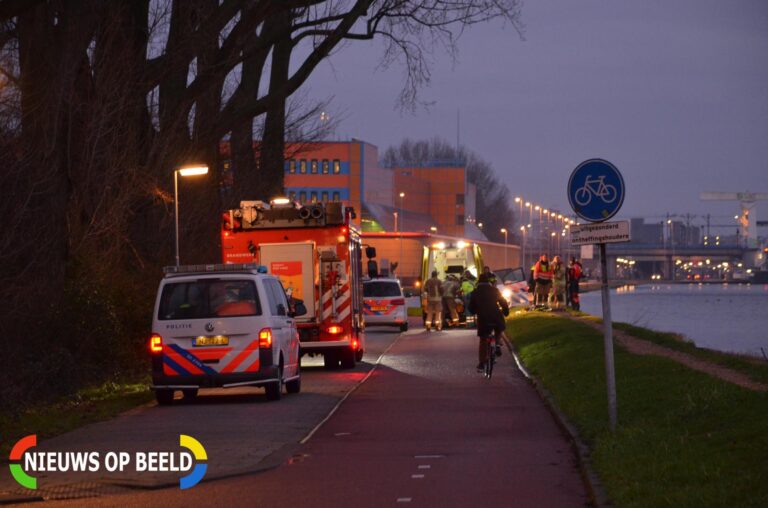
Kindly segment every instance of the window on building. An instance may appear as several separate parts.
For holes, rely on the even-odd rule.
[[[464,205],[464,201],[465,197],[463,193],[457,193],[456,196],[456,205]]]
[[[313,174],[317,174],[318,172],[318,162],[316,159],[312,159],[314,160],[311,160],[311,173]]]
[[[333,173],[336,174],[340,173],[340,160],[336,159],[337,160],[333,160]]]
[[[296,162],[294,159],[290,159],[289,161],[288,159],[288,172],[292,174],[295,173],[296,169]]]
[[[327,203],[329,198],[329,194],[327,191],[323,191],[321,195],[321,201],[325,203],[326,201]]]
[[[305,174],[307,171],[307,162],[305,159],[301,159],[299,163],[299,172],[303,174]]]
[[[463,214],[457,214],[456,217],[456,225],[461,226],[463,226],[465,222],[465,219]]]
[[[289,194],[289,200],[291,201],[295,201],[296,199],[296,192],[292,191]]]
[[[328,174],[330,170],[330,167],[329,160],[325,159],[323,160],[322,161],[322,173],[324,174]]]
[[[300,203],[306,203],[307,199],[307,196],[305,191],[301,191],[299,195],[300,196],[299,199]]]
[[[311,203],[316,203],[317,201],[318,196],[316,191],[312,191],[310,195],[311,196],[310,199]]]
[[[340,200],[340,194],[338,191],[334,191],[332,195],[332,198],[334,202],[339,202]]]

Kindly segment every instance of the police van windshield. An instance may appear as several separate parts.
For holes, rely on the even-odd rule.
[[[249,280],[201,280],[165,284],[163,289],[158,314],[158,320],[191,319],[203,319],[217,317],[224,317],[261,315],[261,307],[254,282]]]
[[[373,281],[364,283],[363,288],[364,297],[395,297],[402,296],[400,287],[396,282],[382,281]]]

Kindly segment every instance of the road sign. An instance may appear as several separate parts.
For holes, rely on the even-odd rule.
[[[603,222],[591,224],[572,225],[570,229],[571,233],[571,241],[572,245],[587,245],[605,243],[617,243],[630,241],[630,228],[629,221],[616,221],[612,222]]]
[[[607,220],[615,215],[623,204],[625,189],[623,178],[617,168],[608,161],[601,159],[590,159],[581,163],[572,173],[569,180],[567,193],[570,205],[576,214],[587,221],[600,222]]]

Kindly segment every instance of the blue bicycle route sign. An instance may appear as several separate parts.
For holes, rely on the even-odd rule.
[[[623,179],[617,168],[608,161],[596,158],[584,161],[573,171],[569,179],[567,192],[570,205],[576,214],[587,221],[596,222],[604,221],[614,216],[618,211],[623,203],[625,192],[625,187]]]

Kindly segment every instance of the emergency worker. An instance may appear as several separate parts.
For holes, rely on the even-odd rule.
[[[580,310],[579,293],[579,283],[583,272],[581,263],[574,257],[571,257],[567,273],[567,298],[570,305],[574,310]]]
[[[546,307],[548,297],[551,289],[553,276],[552,268],[549,262],[547,254],[542,254],[539,260],[534,267],[534,280],[536,284],[534,296],[535,296],[535,305],[538,307]]]
[[[438,277],[438,273],[436,270],[431,273],[431,278],[426,281],[423,287],[423,295],[426,300],[426,318],[425,325],[426,331],[430,331],[432,326],[439,331],[442,329],[442,301],[443,291],[441,282]]]
[[[467,317],[467,324],[469,325],[473,315],[469,309],[469,301],[472,293],[475,288],[475,277],[467,270],[466,270],[461,280],[460,289],[462,294],[462,298],[464,303],[465,312]]]
[[[552,283],[552,288],[550,296],[550,306],[559,311],[562,302],[564,308],[565,302],[566,274],[566,268],[561,261],[559,256],[554,256],[552,262],[552,272],[553,276]]]
[[[459,282],[453,274],[447,274],[442,286],[443,292],[443,306],[447,313],[446,318],[450,327],[458,325],[459,319],[456,303],[457,294],[459,290]]]

